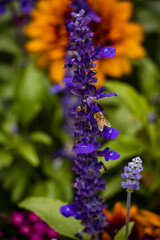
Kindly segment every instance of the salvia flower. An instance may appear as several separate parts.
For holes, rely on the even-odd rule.
[[[75,201],[60,208],[60,212],[66,217],[72,216],[81,220],[82,225],[84,225],[83,231],[89,234],[92,234],[92,237],[97,239],[100,232],[102,232],[106,224],[105,214],[103,214],[103,210],[106,205],[105,201],[101,197],[96,195],[95,191],[105,190],[105,183],[104,179],[100,177],[100,171],[103,166],[102,162],[98,162],[97,156],[103,156],[108,161],[109,159],[113,160],[118,159],[120,155],[114,151],[107,148],[99,152],[101,146],[96,137],[104,136],[107,140],[116,138],[118,134],[118,130],[112,128],[104,116],[103,107],[95,101],[95,100],[105,97],[115,96],[115,93],[107,94],[103,93],[104,87],[101,88],[97,91],[93,83],[97,82],[96,73],[94,69],[96,66],[95,61],[101,58],[114,56],[116,50],[112,47],[106,47],[102,48],[99,44],[96,49],[93,45],[92,38],[94,34],[89,29],[88,25],[91,19],[85,15],[85,11],[83,9],[78,13],[72,13],[73,20],[69,20],[66,24],[66,28],[70,35],[70,40],[67,49],[70,56],[65,64],[65,68],[67,67],[73,71],[73,77],[67,77],[63,80],[71,91],[71,93],[79,98],[79,104],[73,107],[71,113],[75,116],[75,121],[73,125],[75,129],[74,136],[78,138],[75,143],[72,149],[76,154],[75,164],[73,168],[77,176],[73,185],[75,189]],[[80,232],[75,235],[80,237]]]
[[[137,157],[132,159],[132,162],[130,162],[127,164],[129,165],[124,167],[124,173],[121,174],[121,178],[122,177],[124,181],[121,182],[122,189],[123,188],[124,188],[128,191],[139,190],[139,181],[142,177],[143,176],[139,173],[143,170],[142,163],[142,161],[140,157]]]

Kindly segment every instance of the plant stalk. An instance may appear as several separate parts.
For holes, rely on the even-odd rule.
[[[127,208],[126,219],[126,223],[125,236],[125,240],[128,240],[128,236],[129,224],[129,214],[131,202],[131,193],[133,192],[127,191]]]

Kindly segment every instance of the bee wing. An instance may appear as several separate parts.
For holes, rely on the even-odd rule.
[[[111,126],[110,122],[106,119],[105,120],[106,124],[104,124],[108,127],[112,127]]]
[[[105,125],[100,122],[97,122],[98,128],[102,133],[103,130]]]

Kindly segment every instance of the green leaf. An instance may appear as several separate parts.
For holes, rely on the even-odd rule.
[[[8,79],[12,78],[13,74],[14,74],[14,70],[13,66],[8,65],[10,64],[0,63],[0,78],[4,79],[5,80],[10,80]],[[9,87],[8,85],[7,87]]]
[[[158,91],[159,73],[160,73],[158,68],[154,62],[149,58],[143,58],[138,61],[138,65],[139,69],[138,73],[140,81],[141,88],[147,97],[150,98]]]
[[[25,143],[25,141],[18,149],[19,154],[28,162],[33,166],[38,166],[39,164],[39,159],[36,151],[34,147],[34,146],[29,143]]]
[[[66,218],[60,214],[59,210],[61,206],[67,204],[59,200],[57,200],[41,197],[31,197],[26,199],[19,203],[19,207],[27,209],[27,210],[35,212],[37,215],[47,223],[55,230],[62,235],[69,237],[73,239],[76,239],[75,234],[83,229],[83,226],[81,225],[79,220],[75,220],[73,217],[67,218]],[[87,234],[83,234],[83,238],[87,240],[91,237]]]
[[[45,95],[46,88],[44,85],[45,78],[43,78],[43,74],[40,70],[36,69],[31,60],[29,64],[27,67],[24,72],[20,72],[20,74],[16,82],[16,87],[15,91],[16,95],[16,106],[18,114],[25,125],[26,124],[28,123],[38,114],[42,107],[42,103]]]
[[[9,153],[5,151],[1,150],[3,151],[0,151],[0,169],[6,167],[10,166],[13,160],[13,156]]]
[[[115,92],[118,96],[130,110],[133,114],[136,117],[141,121],[143,125],[147,125],[147,116],[149,112],[149,107],[146,100],[144,96],[140,94],[131,86],[125,83],[117,82],[119,81],[110,82],[108,81],[106,85],[106,86],[111,92]]]
[[[125,238],[125,227],[127,226],[123,226],[120,230],[116,235],[114,238],[114,240],[124,240]],[[128,237],[130,235],[133,227],[134,226],[134,222],[130,222],[129,225]]]
[[[59,198],[60,187],[55,181],[51,180],[44,181],[44,180],[42,181],[40,180],[38,181],[30,187],[30,190],[29,195],[34,196],[38,196],[52,198],[56,199]]]
[[[17,174],[17,178],[16,180],[18,181],[15,181],[14,186],[12,186],[10,190],[11,192],[11,198],[13,202],[16,202],[22,199],[24,196],[25,191],[27,187],[28,181],[28,176],[21,171],[23,170],[20,170],[21,172],[20,171],[18,176]]]
[[[135,10],[135,17],[138,22],[143,25],[144,29],[146,33],[151,33],[158,32],[160,31],[159,24],[160,26],[160,22],[159,13],[156,13],[156,11],[153,11],[150,6],[148,7],[144,5],[142,5],[139,9],[138,8],[136,12]]]
[[[47,145],[51,145],[53,141],[52,142],[52,138],[47,134],[43,132],[37,131],[38,132],[33,132],[30,137],[31,137],[32,140],[36,142],[42,143]]]
[[[113,160],[105,161],[105,159],[101,157],[99,158],[104,164],[108,170],[109,170],[115,167],[120,164],[123,160],[129,158],[133,156],[136,156],[140,154],[144,151],[145,147],[145,146],[142,141],[133,136],[117,136],[119,137],[115,140],[108,143],[104,145],[102,149],[103,149],[108,146],[110,149],[115,151],[122,155],[120,157],[118,160]]]
[[[113,177],[109,180],[108,180],[106,184],[106,189],[101,193],[103,194],[101,194],[103,198],[107,199],[112,197],[113,196],[121,190],[121,176],[119,175],[114,177]]]
[[[44,172],[48,177],[53,178],[56,184],[59,188],[58,191],[55,189],[56,190],[58,195],[58,199],[62,199],[63,201],[70,202],[73,198],[73,190],[72,186],[73,180],[73,173],[71,170],[71,165],[69,162],[65,161],[62,161],[61,163],[60,159],[54,160],[54,162],[49,160],[49,159],[43,159],[43,169]],[[65,178],[65,182],[64,180]],[[45,160],[45,163],[44,161]]]
[[[26,170],[25,172],[21,164],[17,160],[13,162],[15,163],[9,168],[8,168],[6,173],[3,178],[3,182],[4,188],[8,190],[9,191],[11,196],[11,200],[15,202],[19,201],[24,195],[26,188],[27,183],[28,185],[28,174],[26,174]]]
[[[0,51],[6,52],[12,54],[20,55],[21,52],[20,49],[17,44],[11,36],[3,34],[2,36],[1,34],[0,43]]]

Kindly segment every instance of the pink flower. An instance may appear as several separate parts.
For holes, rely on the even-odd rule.
[[[11,216],[11,223],[16,226],[20,226],[24,220],[24,216],[23,213],[19,213],[15,211],[14,211]]]

